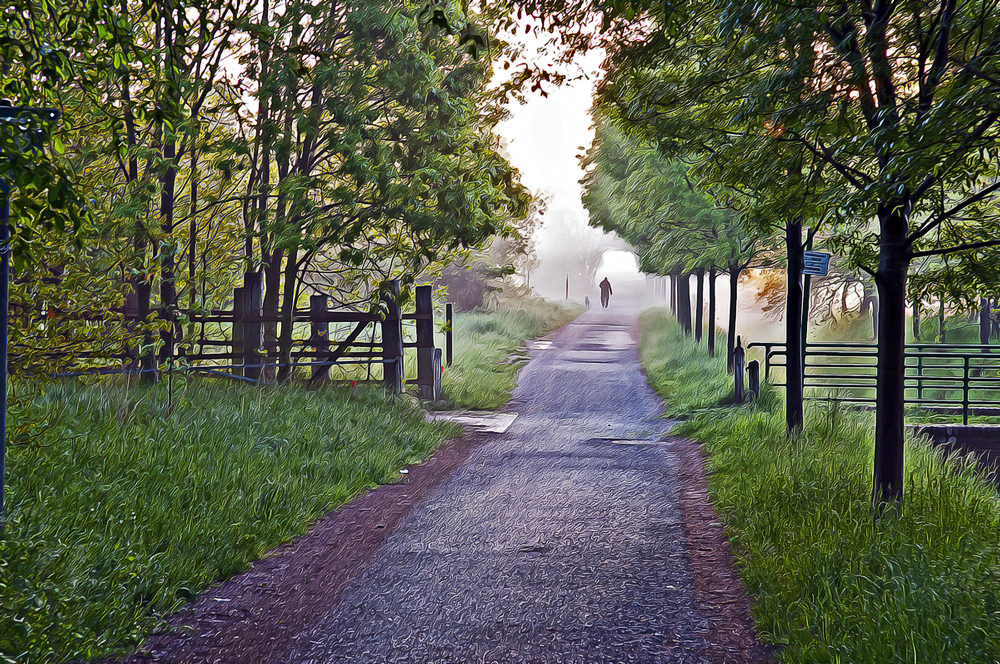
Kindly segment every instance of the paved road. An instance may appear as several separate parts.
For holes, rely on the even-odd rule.
[[[707,662],[708,620],[698,606],[678,504],[677,459],[669,443],[654,443],[669,430],[656,397],[641,374],[636,353],[635,304],[615,297],[609,310],[592,309],[566,328],[548,349],[538,351],[522,372],[511,408],[519,415],[508,432],[481,446],[434,490],[351,583],[328,615],[318,617],[293,660],[300,663],[459,662]]]

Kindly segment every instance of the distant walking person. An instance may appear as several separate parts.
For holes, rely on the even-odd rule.
[[[613,292],[609,280],[605,277],[601,283],[600,282],[602,308],[607,308],[609,304],[609,299]]]

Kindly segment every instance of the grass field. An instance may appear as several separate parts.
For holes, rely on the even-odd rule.
[[[309,523],[371,485],[395,481],[399,469],[424,457],[458,428],[425,423],[422,413],[375,388],[307,390],[291,387],[261,389],[245,386],[196,382],[186,389],[175,387],[173,412],[168,412],[165,388],[57,387],[26,409],[12,413],[12,420],[50,418],[40,438],[11,448],[8,459],[8,520],[0,545],[0,660],[23,664],[98,657],[135,642],[164,615],[211,583],[237,573],[270,548],[305,531]]]
[[[542,335],[569,322],[579,314],[582,309],[533,299],[511,303],[497,311],[475,311],[456,314],[454,325],[455,354],[453,367],[446,368],[442,380],[442,388],[445,398],[445,408],[496,409],[507,403],[516,384],[517,373],[522,363],[507,359],[529,340]]]
[[[702,441],[709,453],[709,486],[711,498],[733,542],[739,569],[755,599],[754,616],[764,641],[782,646],[782,662],[882,663],[887,662],[1000,662],[1000,511],[995,491],[969,462],[944,459],[920,441],[907,443],[906,500],[902,506],[877,515],[870,505],[873,419],[870,414],[845,412],[829,405],[807,405],[807,426],[801,439],[786,439],[779,395],[766,388],[759,403],[738,408],[729,405],[731,389],[723,358],[709,358],[681,335],[666,313],[655,311],[643,315],[641,355],[652,385],[659,391],[672,415],[688,417],[674,432]]]
[[[8,520],[0,541],[0,662],[35,664],[101,657],[136,643],[166,615],[212,583],[235,574],[273,547],[305,531],[312,520],[338,507],[369,486],[395,481],[401,468],[422,459],[459,429],[453,425],[427,424],[421,410],[374,387],[330,387],[316,392],[294,387],[257,387],[195,379],[152,388],[60,385],[11,413],[11,423],[45,422],[30,438],[11,445],[8,457]],[[456,360],[443,377],[450,406],[495,409],[508,401],[520,363],[503,361],[527,340],[568,322],[577,311],[530,299],[501,311],[460,313],[455,317]]]

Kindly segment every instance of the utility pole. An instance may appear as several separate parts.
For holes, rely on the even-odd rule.
[[[12,186],[0,177],[0,323],[3,327],[0,331],[0,531],[3,527],[5,512],[5,472],[8,375],[8,331],[9,309],[10,247],[10,203]],[[43,129],[28,126],[28,121],[34,121],[34,124],[57,121],[61,115],[60,110],[44,108],[15,107],[9,101],[0,99],[0,123],[14,124],[24,135],[24,141],[20,147],[22,151],[27,150],[34,152],[40,149],[46,137]]]

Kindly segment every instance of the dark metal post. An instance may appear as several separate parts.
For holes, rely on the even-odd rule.
[[[801,346],[801,368],[803,389],[805,384],[806,362],[808,351],[808,330],[810,311],[810,305],[811,275],[803,274],[802,302]],[[806,251],[812,251],[813,247],[813,239],[810,232],[806,246]]]
[[[0,273],[0,309],[2,309],[2,331],[0,335],[0,415],[0,530],[3,526],[5,511],[5,470],[8,375],[8,323],[9,319],[10,229],[9,222],[11,185],[4,180],[0,180]],[[43,121],[54,122],[59,120],[61,113],[58,109],[42,108],[14,107],[7,99],[0,99],[0,120],[9,121],[29,116]],[[27,148],[33,151],[40,149],[46,137],[45,131],[40,129],[27,132]]]
[[[383,386],[393,394],[399,394],[403,392],[403,379],[404,375],[402,321],[399,303],[400,284],[398,280],[393,280],[386,283],[381,298],[385,311],[385,318],[381,323],[383,359]]]
[[[425,285],[416,287],[415,309],[416,319],[417,374],[418,396],[422,399],[434,401],[437,396],[434,389],[434,343],[432,286]]]
[[[454,318],[453,303],[446,303],[446,356],[447,366],[451,366],[453,362],[453,330]]]
[[[966,354],[963,359],[963,425],[968,425],[969,418],[970,402],[969,392],[970,390],[970,358],[968,354]]]
[[[918,400],[922,401],[923,397],[923,355],[922,357],[923,348],[918,346],[917,349],[917,382]]]
[[[5,511],[4,497],[5,489],[6,420],[7,414],[7,402],[8,328],[10,254],[9,241],[10,234],[9,221],[11,186],[3,180],[0,180],[0,310],[2,310],[2,331],[0,331],[0,528],[2,528]]]
[[[747,367],[748,391],[755,402],[759,399],[760,391],[760,363],[756,360],[752,360]]]
[[[738,335],[733,355],[734,365],[734,380],[735,384],[734,395],[734,400],[737,405],[744,403],[745,399],[744,370],[745,352],[741,344],[741,339]]]
[[[325,318],[328,311],[328,296],[324,294],[315,294],[310,297],[311,331],[311,338],[316,354],[317,360],[321,361],[327,355],[330,348],[329,333],[329,321],[320,319]],[[329,376],[329,366],[314,366],[311,381],[326,381]]]
[[[434,355],[434,365],[433,369],[434,381],[434,391],[436,398],[440,398],[441,392],[441,385],[444,367],[442,357],[442,350],[438,348],[433,349]]]

